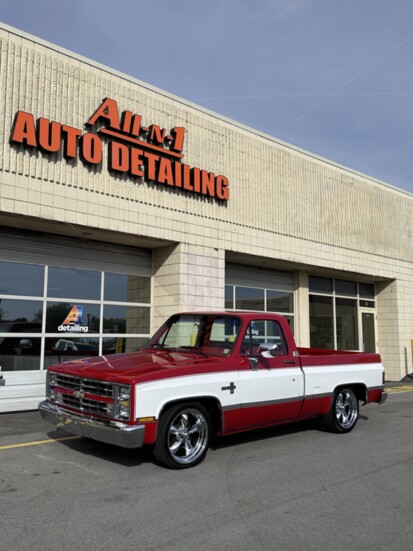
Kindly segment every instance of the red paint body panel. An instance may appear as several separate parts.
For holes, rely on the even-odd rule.
[[[302,367],[307,367],[329,365],[344,365],[357,364],[380,363],[381,359],[379,354],[371,353],[366,353],[347,351],[328,350],[320,349],[303,348],[299,347],[297,349],[299,353]]]

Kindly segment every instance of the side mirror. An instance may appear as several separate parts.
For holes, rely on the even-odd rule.
[[[280,351],[278,345],[274,343],[263,343],[259,345],[258,354],[264,357],[276,357],[280,355]]]
[[[21,348],[27,349],[32,348],[33,345],[32,340],[28,339],[21,339],[19,344]]]

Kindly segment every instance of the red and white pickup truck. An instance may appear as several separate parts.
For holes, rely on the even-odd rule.
[[[320,418],[325,427],[335,432],[346,433],[355,427],[359,413],[359,403],[384,402],[387,396],[384,390],[384,370],[378,354],[297,348],[289,324],[283,316],[267,313],[183,313],[172,316],[140,352],[79,359],[52,366],[48,370],[46,386],[47,399],[38,405],[44,419],[71,433],[128,448],[152,445],[155,459],[172,469],[193,467],[204,459],[212,437],[313,418]]]

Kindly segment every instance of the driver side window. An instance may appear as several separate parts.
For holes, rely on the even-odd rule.
[[[286,344],[283,332],[278,322],[274,320],[255,320],[250,322],[244,337],[241,348],[241,354],[247,356],[253,357],[259,355],[259,349],[261,345],[272,346],[276,345],[278,353],[276,355],[280,356],[289,354]]]

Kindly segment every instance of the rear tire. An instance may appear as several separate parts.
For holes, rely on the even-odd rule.
[[[156,460],[166,466],[173,469],[183,469],[192,467],[200,463],[205,457],[209,446],[211,430],[211,424],[209,414],[201,404],[195,403],[187,403],[174,406],[167,410],[162,414],[159,422],[158,433],[153,453]]]
[[[348,433],[354,428],[357,422],[359,414],[359,402],[357,397],[351,388],[343,388],[335,391],[329,413],[323,418],[323,426],[332,432],[339,433]]]

